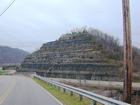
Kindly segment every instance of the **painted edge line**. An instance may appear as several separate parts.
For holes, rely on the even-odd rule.
[[[36,82],[32,79],[31,78],[29,78],[33,81],[46,92],[53,98],[61,105],[63,105],[60,101],[51,94],[41,86]]]

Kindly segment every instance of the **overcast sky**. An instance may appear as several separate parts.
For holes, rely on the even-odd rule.
[[[106,33],[108,33],[114,36],[119,37],[121,44],[123,43],[123,37],[122,4],[122,0],[15,0],[15,1],[7,11],[1,16],[0,17],[0,45],[13,47],[14,48],[18,48],[22,49],[31,53],[42,46],[42,44],[50,41],[54,41],[60,37],[63,34],[77,27],[80,28],[84,26],[91,27],[98,29]],[[140,0],[130,0],[131,17],[132,35],[132,44],[135,46],[140,48]],[[6,6],[12,1],[10,0],[0,0],[0,14]]]

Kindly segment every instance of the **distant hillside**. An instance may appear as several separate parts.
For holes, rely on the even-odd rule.
[[[11,48],[7,46],[0,46],[0,65],[10,63],[21,63],[24,59],[29,53],[19,49],[15,48]]]

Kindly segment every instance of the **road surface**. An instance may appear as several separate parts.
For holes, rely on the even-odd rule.
[[[26,77],[14,76],[0,76],[0,105],[63,105],[60,102],[46,91],[30,78]]]
[[[84,84],[84,83],[89,84],[99,85],[100,83],[100,86],[111,86],[122,87],[123,86],[123,82],[109,81],[98,81],[92,80],[88,80],[84,81],[86,80],[81,80],[81,83]],[[72,79],[58,78],[49,78],[49,79],[59,82],[63,82],[64,81],[68,82],[79,83],[77,79]],[[132,87],[139,88],[140,88],[140,83],[132,83]]]

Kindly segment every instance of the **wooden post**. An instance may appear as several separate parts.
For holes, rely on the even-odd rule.
[[[123,23],[124,39],[124,77],[123,92],[123,101],[127,103],[131,103],[131,95],[132,79],[132,52],[131,37],[131,30],[130,15],[129,0],[122,0],[123,10]]]

